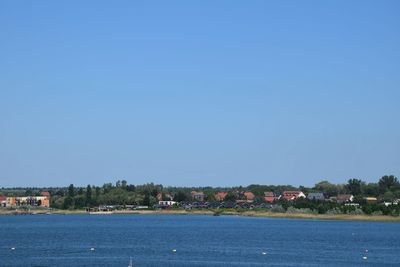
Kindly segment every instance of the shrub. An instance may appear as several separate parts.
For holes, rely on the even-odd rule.
[[[364,211],[363,213],[362,209],[358,208],[356,208],[353,210],[348,212],[348,214],[353,215],[364,215]]]
[[[280,213],[284,213],[285,211],[285,209],[280,205],[274,205],[271,209],[272,212]]]
[[[310,214],[316,214],[317,212],[312,210],[308,208],[301,208],[297,209],[293,207],[289,207],[286,212],[289,213],[293,213]]]
[[[342,214],[343,212],[338,208],[334,208],[329,210],[325,213],[328,214]]]

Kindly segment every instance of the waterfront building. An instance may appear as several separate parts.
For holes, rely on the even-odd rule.
[[[215,199],[218,201],[223,201],[228,193],[226,192],[219,192],[215,194]]]
[[[375,203],[379,202],[377,201],[379,200],[375,197],[366,197],[364,198],[366,202],[370,204]]]
[[[191,191],[191,195],[194,200],[199,201],[204,201],[205,195],[203,192]]]
[[[354,196],[350,194],[339,194],[336,198],[336,202],[339,203],[344,203],[353,202],[354,198]]]
[[[267,202],[271,203],[275,201],[280,200],[278,199],[282,196],[278,193],[272,192],[264,192],[264,200]]]
[[[0,196],[0,207],[6,207],[6,205],[7,197],[3,196]]]
[[[307,197],[310,200],[324,201],[325,199],[325,197],[323,193],[319,192],[311,192],[313,193],[309,193]]]
[[[177,203],[177,202],[169,200],[161,200],[163,201],[159,201],[159,205],[164,206],[172,206]]]
[[[32,206],[49,207],[50,205],[50,194],[47,192],[42,192],[41,196],[31,196],[11,197],[7,197],[5,202],[5,206],[8,207],[28,206]]]
[[[243,194],[248,202],[253,202],[255,198],[255,196],[252,192],[248,191],[244,192]]]
[[[306,198],[306,195],[301,191],[284,191],[282,195],[283,198],[289,201],[295,200],[299,198]]]

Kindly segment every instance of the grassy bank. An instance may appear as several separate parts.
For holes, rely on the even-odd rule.
[[[260,212],[247,211],[240,215],[247,216],[259,217],[280,218],[288,218],[301,219],[324,220],[338,220],[361,221],[368,221],[389,222],[400,222],[400,217],[387,216],[379,215],[360,215],[338,214],[306,214],[284,213]]]
[[[400,222],[400,217],[387,216],[379,215],[375,216],[371,215],[359,215],[337,214],[317,214],[283,213],[276,213],[264,211],[246,211],[240,212],[233,210],[225,210],[216,214],[221,215],[242,216],[255,217],[278,218],[306,219],[319,220],[338,220],[361,221],[369,221],[392,222]],[[184,215],[213,215],[216,213],[211,210],[196,210],[192,211],[180,210],[162,210],[158,211],[150,210],[148,211],[137,211],[117,212],[115,213],[128,214],[132,213],[141,214],[147,214]]]
[[[244,211],[240,212],[235,210],[224,210],[220,211],[206,210],[134,210],[132,211],[124,211],[104,212],[90,213],[100,215],[111,214],[123,214],[132,215],[136,214],[149,215],[220,215],[243,216],[254,217],[279,218],[306,219],[319,220],[337,220],[360,221],[394,222],[400,222],[400,217],[377,215],[359,215],[337,214],[312,214],[290,213],[277,213],[265,211]],[[48,210],[35,210],[31,211],[15,210],[8,210],[0,209],[0,215],[16,215],[33,214],[31,215],[40,214],[48,214]],[[66,215],[77,214],[88,214],[83,210],[53,210],[49,213],[54,214]]]

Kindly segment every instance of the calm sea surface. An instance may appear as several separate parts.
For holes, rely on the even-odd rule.
[[[343,221],[324,221],[257,218],[230,216],[214,217],[210,216],[128,215],[27,215],[25,216],[0,216],[0,266],[128,266],[131,256],[134,266],[303,266],[400,266],[400,223],[353,222]]]

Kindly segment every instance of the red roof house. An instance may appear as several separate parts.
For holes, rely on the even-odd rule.
[[[353,202],[354,198],[354,196],[350,194],[339,194],[337,197],[337,202],[340,203]]]
[[[215,199],[219,201],[225,200],[224,199],[228,193],[226,192],[219,192],[215,194]]]
[[[264,200],[267,202],[271,203],[279,199],[280,196],[277,194],[273,192],[264,192]]]
[[[251,201],[255,199],[255,195],[251,192],[249,191],[244,192],[243,194],[246,198],[247,200],[251,200]]]
[[[282,195],[283,198],[289,201],[290,201],[303,197],[301,198],[306,198],[305,194],[303,192],[299,191],[284,191]]]

